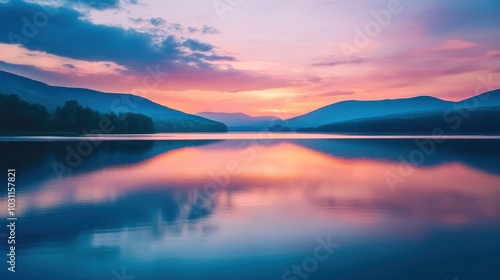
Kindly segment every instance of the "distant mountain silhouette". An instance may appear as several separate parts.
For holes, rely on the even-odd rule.
[[[107,93],[81,88],[71,88],[51,86],[41,82],[2,71],[0,71],[0,94],[13,94],[18,95],[21,99],[30,103],[39,103],[52,112],[59,106],[63,106],[66,101],[75,100],[81,105],[103,113],[115,112],[116,113],[139,113],[151,117],[155,123],[155,132],[170,131],[207,131],[222,132],[227,131],[227,127],[221,123],[198,116],[185,113],[153,102],[145,98],[130,94],[114,93]]]
[[[446,101],[426,96],[403,99],[372,101],[345,101],[329,105],[303,115],[285,121],[288,126],[301,131],[336,132],[343,133],[429,133],[435,128],[439,127],[450,133],[496,133],[500,132],[497,124],[500,119],[500,90],[494,90],[458,102]],[[456,128],[458,122],[457,118],[461,118],[460,127]],[[461,115],[460,110],[464,110],[466,115]]]
[[[491,91],[487,92],[486,92],[458,102],[455,103],[466,108],[477,107],[496,107],[500,106],[500,89],[499,89]]]
[[[225,123],[230,131],[248,131],[266,129],[273,126],[279,125],[283,125],[283,121],[276,117],[272,116],[268,116],[254,117],[246,114],[240,113],[229,113],[207,112],[201,112],[196,115],[220,122]]]
[[[311,112],[288,120],[287,122],[288,126],[293,128],[308,127],[316,127],[332,123],[348,121],[355,119],[368,118],[394,114],[425,112],[443,110],[450,107],[453,103],[448,101],[441,100],[437,98],[426,96],[402,99],[370,101],[344,101],[332,104],[318,109]]]
[[[114,94],[79,88],[71,88],[51,86],[31,79],[0,71],[0,94],[17,94],[22,100],[32,103],[38,103],[44,106],[49,110],[54,110],[69,100],[75,100],[81,105],[103,113],[124,113],[129,112],[142,114],[151,117],[155,124],[155,132],[184,131],[188,132],[203,131],[223,132],[228,130],[237,131],[256,131],[264,129],[269,129],[273,131],[285,131],[289,128],[302,131],[314,131],[360,133],[427,133],[430,127],[435,128],[439,125],[445,125],[449,130],[451,122],[443,123],[443,116],[447,111],[465,109],[475,114],[459,129],[453,129],[452,133],[497,133],[496,123],[500,112],[500,90],[496,90],[485,93],[457,102],[447,101],[428,96],[424,96],[409,98],[366,101],[344,101],[325,106],[308,113],[284,121],[274,116],[253,117],[242,113],[229,113],[201,112],[196,115],[191,115],[153,102],[147,99],[129,94]]]
[[[326,132],[337,133],[360,134],[408,134],[429,135],[435,132],[444,133],[448,135],[453,134],[500,134],[500,107],[479,107],[469,111],[464,110],[463,115],[458,111],[449,110],[445,111],[428,112],[417,114],[413,113],[409,114],[400,114],[371,118],[359,119],[343,122],[339,122],[320,126],[316,128],[303,128],[298,130],[304,132]]]

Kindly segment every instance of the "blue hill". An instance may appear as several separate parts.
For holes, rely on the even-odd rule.
[[[55,110],[58,106],[62,106],[66,101],[75,100],[84,107],[88,106],[92,109],[104,113],[114,112],[117,113],[125,113],[127,112],[143,114],[150,117],[155,121],[156,132],[167,131],[172,131],[171,127],[181,128],[180,131],[212,131],[216,132],[227,131],[227,127],[221,123],[198,116],[185,113],[153,102],[145,98],[130,94],[116,93],[106,93],[88,89],[51,86],[41,82],[2,71],[0,71],[0,93],[5,94],[17,94],[21,99],[30,103],[39,103],[51,111]]]
[[[447,109],[454,103],[436,98],[427,96],[421,96],[412,98],[371,101],[345,101],[329,105],[318,109],[311,112],[288,120],[287,125],[292,128],[309,127],[316,127],[327,124],[338,122],[343,122],[355,119],[377,117],[386,115],[406,113],[428,112]]]

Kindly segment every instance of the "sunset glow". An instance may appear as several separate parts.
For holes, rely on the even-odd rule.
[[[0,32],[11,35],[0,38],[0,69],[56,85],[91,88],[97,90],[138,94],[164,105],[190,113],[203,111],[224,112],[241,112],[256,116],[271,114],[286,119],[341,100],[369,100],[429,95],[448,100],[460,100],[474,95],[479,87],[483,92],[495,85],[483,83],[500,73],[500,39],[497,27],[499,7],[495,1],[405,1],[387,0],[346,2],[317,0],[302,2],[256,0],[243,2],[226,10],[218,10],[212,1],[152,1],[110,1],[117,4],[95,6],[82,1],[78,4],[68,1],[43,1],[45,7],[30,2],[10,1],[0,4],[0,17],[6,21],[0,28]],[[23,17],[32,20],[34,14],[41,11],[45,13],[32,28],[24,26]],[[152,83],[144,84],[144,80],[152,71],[158,74]]]

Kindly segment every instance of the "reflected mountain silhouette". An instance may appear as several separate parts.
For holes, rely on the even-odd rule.
[[[57,142],[1,142],[3,160],[0,163],[2,169],[13,168],[19,171],[18,179],[23,183],[25,188],[29,188],[38,183],[58,175],[53,167],[55,163],[71,168],[71,171],[62,169],[61,177],[89,172],[109,167],[116,167],[138,163],[159,155],[182,148],[206,145],[217,142],[217,140],[202,140],[180,141],[174,140],[172,141],[104,141],[94,147],[90,153],[86,156],[81,156],[81,163],[72,168],[67,163],[66,158],[69,153],[67,149],[77,151],[77,146],[79,142],[74,141],[68,142],[63,141]]]
[[[221,196],[228,194],[228,204],[236,204],[230,194],[254,197],[254,192],[267,194],[273,190],[297,189],[304,193],[303,199],[315,207],[329,210],[348,209],[353,217],[365,212],[385,211],[389,214],[447,221],[456,216],[461,221],[476,220],[500,213],[500,208],[495,205],[497,191],[493,188],[485,188],[491,195],[471,196],[473,191],[452,188],[434,189],[430,186],[417,186],[398,191],[397,195],[390,195],[386,186],[371,194],[372,186],[366,185],[359,189],[343,184],[342,173],[350,168],[349,162],[354,160],[380,165],[383,171],[387,163],[398,163],[400,156],[406,157],[418,147],[413,140],[276,140],[263,146],[253,161],[240,160],[244,173],[233,177],[228,185],[209,196],[199,196],[205,183],[210,180],[210,173],[224,167],[229,160],[237,157],[241,141],[234,140],[218,141],[114,141],[104,142],[77,167],[73,173],[58,181],[50,165],[55,160],[64,159],[66,146],[77,142],[56,142],[4,143],[8,163],[14,163],[23,192],[21,199],[26,201],[25,209],[20,219],[24,228],[18,232],[19,248],[29,248],[52,242],[66,242],[73,243],[83,234],[99,232],[113,232],[131,228],[147,228],[154,238],[161,238],[166,234],[181,235],[185,225],[196,224],[212,216],[219,209]],[[436,146],[435,152],[427,158],[423,166],[436,167],[456,163],[493,174],[500,174],[500,146],[498,140],[449,140]],[[333,190],[359,192],[359,196],[347,197],[331,194]],[[318,167],[325,168],[317,170],[323,177],[306,174]],[[374,174],[382,178],[382,171],[374,170]],[[217,228],[212,226],[206,233],[216,232]],[[267,168],[284,169],[268,172]],[[280,158],[291,155],[291,161]],[[379,183],[376,178],[372,178],[374,185]],[[319,187],[326,184],[326,192]],[[484,205],[490,206],[486,211]]]
[[[327,155],[348,159],[354,159],[358,158],[382,161],[401,162],[401,156],[404,160],[409,161],[410,155],[415,151],[422,151],[420,147],[411,139],[338,139],[334,140],[290,140],[289,142],[296,144]],[[443,164],[458,162],[471,167],[493,174],[500,174],[500,141],[488,139],[469,139],[465,140],[461,139],[449,139],[442,143],[435,143],[436,147],[430,155],[425,154],[425,160],[420,166],[435,166]]]

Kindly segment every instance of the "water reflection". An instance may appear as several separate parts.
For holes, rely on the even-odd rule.
[[[7,142],[1,143],[0,147],[2,151],[2,159],[0,162],[0,167],[4,169],[11,168],[22,170],[24,176],[18,179],[22,180],[24,189],[39,186],[39,182],[56,177],[65,177],[75,174],[89,172],[111,166],[122,166],[137,163],[151,158],[166,152],[191,146],[201,146],[216,142],[211,140],[204,141],[104,141],[93,147],[88,155],[79,155],[80,163],[76,166],[70,166],[67,162],[67,157],[70,151],[76,151],[79,142]],[[75,161],[74,157],[70,157],[71,163]],[[71,170],[64,169],[59,166],[63,166]],[[58,174],[57,170],[64,170]],[[54,164],[58,164],[57,169]]]
[[[373,255],[387,266],[403,261],[398,256],[404,256],[406,267],[416,268],[423,260],[409,261],[415,253],[428,257],[435,253],[419,251],[420,246],[439,244],[437,252],[457,264],[464,255],[471,254],[484,261],[472,269],[457,268],[456,274],[472,275],[482,269],[486,279],[496,273],[489,265],[491,260],[499,260],[500,243],[490,236],[500,233],[500,148],[496,140],[450,140],[437,148],[435,153],[392,191],[387,184],[384,173],[399,168],[398,156],[408,154],[415,148],[412,140],[276,140],[266,144],[250,145],[238,140],[220,141],[106,142],[70,174],[58,178],[50,169],[50,163],[59,159],[68,143],[31,143],[13,144],[6,150],[9,161],[23,153],[16,163],[20,183],[25,185],[19,195],[18,210],[21,226],[18,233],[20,253],[26,263],[52,273],[51,264],[71,254],[67,270],[61,276],[74,274],[70,271],[86,271],[92,266],[92,277],[111,278],[109,270],[126,265],[142,279],[182,279],[281,279],[281,273],[308,254],[318,236],[334,234],[343,247],[342,251],[319,271],[314,279],[330,279],[334,273],[338,279],[375,279],[369,276],[394,277],[399,267],[376,271]],[[440,269],[416,273],[415,279],[452,272],[453,264],[447,263]],[[465,244],[455,244],[472,236],[483,239],[483,243],[471,249]],[[373,272],[364,274],[354,267],[362,266]],[[7,209],[6,200],[2,196],[0,208]],[[24,271],[20,274],[29,279],[31,272]],[[188,269],[187,264],[196,264],[197,269]],[[378,246],[392,246],[389,251]],[[75,279],[89,279],[86,275]],[[469,251],[459,251],[465,246]],[[55,258],[43,258],[48,254]]]

